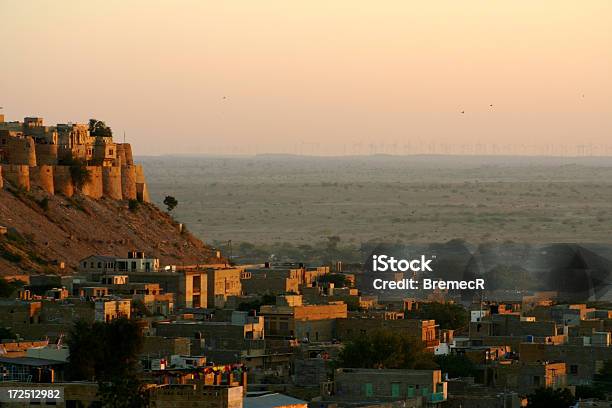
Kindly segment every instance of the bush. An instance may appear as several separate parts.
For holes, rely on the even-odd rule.
[[[49,209],[49,199],[47,198],[43,198],[37,202],[40,207],[45,211],[48,211]]]
[[[178,205],[178,200],[176,200],[176,198],[172,196],[166,196],[163,202],[163,204],[167,206],[167,211],[170,212]]]
[[[138,209],[139,205],[140,204],[138,200],[132,199],[130,199],[128,203],[129,210],[131,211],[135,211]]]

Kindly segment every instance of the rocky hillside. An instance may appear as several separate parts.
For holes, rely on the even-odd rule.
[[[160,259],[163,264],[184,264],[209,262],[215,260],[215,252],[186,230],[180,231],[179,224],[168,215],[152,204],[122,201],[103,198],[97,200],[78,195],[71,198],[60,196],[50,196],[41,191],[35,190],[28,192],[16,189],[5,183],[4,189],[0,189],[0,225],[8,230],[0,236],[0,275],[47,273],[61,272],[60,265],[64,262],[66,274],[74,271],[80,259],[91,254],[125,256],[129,250],[141,250]]]

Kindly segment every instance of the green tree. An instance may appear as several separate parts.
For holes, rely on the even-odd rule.
[[[70,173],[73,184],[78,188],[82,188],[86,183],[90,182],[92,177],[91,172],[87,168],[87,163],[80,159],[76,159],[72,157],[62,159],[59,163],[60,165],[69,166]]]
[[[168,213],[169,212],[170,212],[178,205],[178,201],[175,197],[171,196],[166,196],[163,202],[164,205],[166,205]]]
[[[0,277],[0,297],[4,298],[8,298],[14,295],[16,291],[24,286],[25,284],[23,281],[17,280],[8,281],[4,278]]]
[[[612,359],[604,361],[602,369],[595,375],[593,383],[595,387],[608,393],[612,392]]]
[[[551,388],[537,388],[533,394],[528,395],[528,408],[567,408],[575,403],[575,399],[568,389],[558,389],[554,390]]]
[[[105,122],[95,119],[89,119],[89,131],[91,136],[96,137],[112,137],[112,132],[111,128],[106,125]]]
[[[475,364],[464,355],[450,354],[448,355],[440,355],[435,357],[434,360],[438,365],[443,374],[448,374],[448,376],[452,378],[461,377],[467,377],[474,376],[476,372]]]
[[[70,351],[68,366],[68,375],[73,380],[82,380],[97,381],[99,385],[99,396],[104,407],[121,408],[138,408],[146,405],[146,395],[138,374],[138,355],[142,347],[142,335],[136,321],[120,318],[105,323],[99,322],[90,323],[82,321],[76,322],[68,338],[68,344]]]
[[[459,304],[431,302],[433,303],[428,303],[422,304],[419,310],[407,312],[407,317],[434,320],[439,324],[441,329],[459,329],[468,325],[469,321],[469,312]]]
[[[17,339],[17,337],[15,333],[9,328],[4,327],[0,327],[0,340],[7,339]]]
[[[276,302],[276,296],[271,294],[264,294],[259,298],[252,301],[246,302],[241,302],[238,306],[238,310],[243,311],[248,311],[255,310],[259,312],[261,305],[274,305]]]
[[[340,367],[355,368],[396,368],[408,369],[420,367],[430,366],[432,361],[431,355],[425,352],[423,343],[405,333],[396,332],[389,330],[381,329],[355,338],[346,342],[344,348],[339,354],[337,364]]]
[[[345,275],[336,273],[333,273],[329,274],[323,275],[317,278],[318,282],[323,283],[333,283],[336,288],[344,287],[348,286],[348,281]]]
[[[139,206],[139,201],[134,199],[130,199],[128,203],[128,207],[130,211],[134,211],[133,212],[137,210]]]

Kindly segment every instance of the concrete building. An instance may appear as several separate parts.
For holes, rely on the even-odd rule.
[[[266,332],[267,336],[285,338],[296,338],[300,340],[315,341],[330,341],[335,338],[337,330],[336,326],[338,319],[347,318],[347,305],[343,302],[336,302],[318,305],[302,305],[301,297],[293,296],[277,297],[277,305],[262,305],[259,314],[265,318]]]
[[[321,387],[321,396],[323,401],[335,401],[347,403],[363,403],[388,402],[404,400],[408,401],[418,399],[421,407],[442,407],[447,398],[447,383],[441,379],[441,370],[365,369],[357,369],[341,368],[334,371],[334,381],[323,383]]]
[[[153,408],[190,408],[194,407],[207,408],[243,408],[243,386],[237,386],[207,385],[201,384],[167,384],[154,387],[150,391],[150,406]]]
[[[233,311],[228,320],[188,320],[158,321],[153,324],[155,335],[163,337],[183,337],[191,339],[191,353],[198,355],[206,355],[211,361],[229,363],[235,362],[245,357],[265,353],[265,334],[263,317],[257,316],[250,316],[245,312]]]
[[[385,329],[403,333],[418,340],[423,342],[424,346],[432,351],[440,344],[439,327],[434,320],[407,319],[401,318],[401,314],[393,313],[385,313],[381,315],[353,315],[343,319],[339,319],[337,323],[338,327],[338,339],[343,340],[348,340],[357,336],[363,336],[376,330]]]

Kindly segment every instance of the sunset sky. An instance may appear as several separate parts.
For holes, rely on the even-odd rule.
[[[63,1],[0,0],[0,104],[7,119],[16,120],[28,115],[43,116],[47,122],[86,121],[92,116],[106,121],[121,140],[124,132],[139,154],[191,153],[216,154],[290,153],[323,154],[445,152],[469,152],[473,145],[489,146],[480,151],[528,151],[572,152],[576,145],[592,145],[593,151],[612,148],[612,0],[515,0],[323,0]]]

